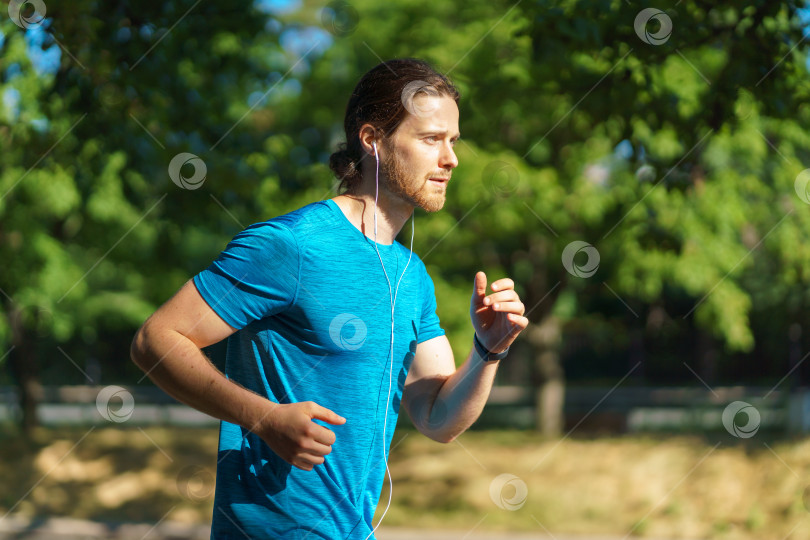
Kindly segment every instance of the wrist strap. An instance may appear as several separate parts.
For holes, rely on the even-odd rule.
[[[494,353],[486,349],[477,337],[477,333],[474,332],[474,345],[478,354],[484,361],[488,362],[501,360],[507,356],[509,348],[499,353]]]

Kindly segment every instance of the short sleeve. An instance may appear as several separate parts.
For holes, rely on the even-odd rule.
[[[445,330],[440,325],[440,320],[436,312],[437,306],[434,284],[423,265],[422,268],[423,273],[422,280],[422,311],[417,343],[421,343],[428,340],[445,334]]]
[[[269,221],[252,225],[235,236],[213,263],[192,279],[202,297],[223,320],[236,329],[241,329],[251,322],[283,311],[293,303],[298,289],[299,255],[297,243],[291,230],[284,224]]]

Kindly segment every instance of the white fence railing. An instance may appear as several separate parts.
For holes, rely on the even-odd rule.
[[[611,387],[584,387],[570,386],[565,389],[564,412],[566,426],[585,431],[630,432],[656,430],[679,431],[724,430],[723,413],[735,402],[743,402],[752,408],[741,408],[743,416],[737,420],[745,422],[748,412],[759,416],[759,427],[764,430],[797,433],[810,433],[810,388],[778,389],[746,386],[713,388]],[[184,426],[216,426],[219,421],[178,402],[154,386],[124,386],[119,389],[109,386],[44,386],[37,397],[39,404],[36,412],[43,425],[98,424],[114,422],[138,425],[162,424]],[[492,390],[486,407],[475,427],[503,427],[530,428],[534,426],[536,389],[522,386],[496,386]],[[19,417],[18,397],[15,387],[0,387],[0,421],[10,422]],[[407,415],[401,414],[400,421],[408,423]]]

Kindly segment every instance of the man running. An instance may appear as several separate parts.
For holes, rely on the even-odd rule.
[[[489,394],[499,361],[528,322],[511,278],[498,279],[489,285],[484,271],[475,274],[470,310],[473,331],[468,358],[458,369],[438,317],[433,282],[420,258],[394,239],[417,207],[434,213],[444,206],[447,185],[458,162],[453,147],[459,136],[458,92],[449,80],[419,59],[399,59],[379,64],[362,77],[348,102],[344,124],[347,143],[330,157],[330,166],[340,180],[340,195],[253,225],[238,234],[212,264],[189,281],[145,322],[132,341],[132,359],[158,386],[177,399],[221,420],[212,538],[275,538],[364,539],[374,536],[373,518],[385,477],[388,453],[401,403],[419,432],[446,444],[460,435],[479,417]],[[200,349],[227,338],[225,374],[214,367]]]

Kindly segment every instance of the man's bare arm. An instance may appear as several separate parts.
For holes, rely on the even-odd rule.
[[[316,418],[335,424],[342,424],[346,420],[335,413],[312,402],[281,405],[262,397],[229,380],[210,362],[201,349],[222,340],[236,331],[218,316],[199,294],[191,279],[146,321],[136,334],[131,345],[131,358],[159,387],[178,400],[214,417],[239,425],[259,435],[277,454],[290,463],[306,470],[322,462],[335,440],[335,433],[311,421]]]
[[[473,348],[464,364],[456,370],[452,350],[446,336],[439,336],[419,344],[405,383],[402,402],[417,429],[426,436],[439,442],[449,443],[465,431],[479,418],[489,396],[499,362],[484,362]]]
[[[402,401],[416,427],[427,436],[440,442],[450,442],[461,434],[478,419],[489,396],[500,360],[485,362],[473,346],[464,364],[455,370],[453,352],[445,335],[419,343],[404,386]],[[470,307],[471,320],[476,334],[488,351],[499,353],[506,351],[529,322],[523,315],[525,308],[514,289],[514,282],[507,277],[491,283],[492,294],[486,295],[487,281],[485,272],[476,272]]]

